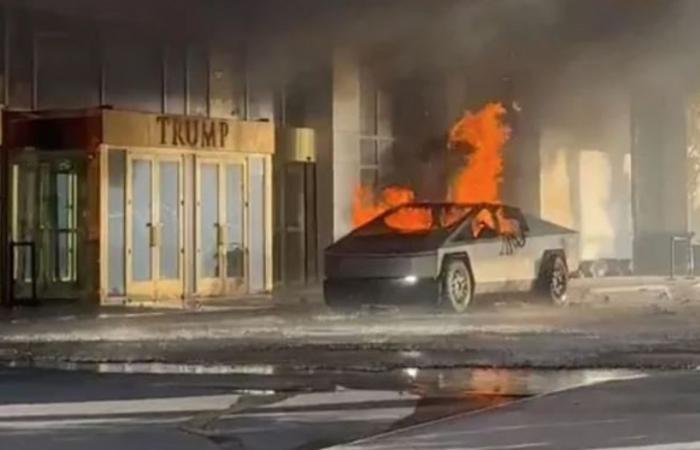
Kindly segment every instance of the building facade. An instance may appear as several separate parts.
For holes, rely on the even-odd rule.
[[[315,164],[313,130],[285,127],[275,120],[275,87],[253,76],[256,64],[239,41],[218,43],[201,33],[170,28],[156,30],[120,17],[102,17],[57,11],[52,7],[7,5],[2,6],[3,190],[3,244],[8,250],[3,259],[3,303],[70,300],[91,304],[127,303],[194,306],[210,298],[245,296],[271,292],[286,267],[275,267],[273,253],[294,253],[272,243],[277,215],[273,210],[273,176],[297,164]],[[291,179],[290,194],[314,197]],[[298,254],[287,266],[296,266],[307,257]],[[301,281],[310,281],[318,270],[313,266]]]
[[[268,2],[276,8],[229,8],[229,2],[210,2],[197,8],[183,0],[133,15],[134,2],[108,2],[98,9],[88,1],[64,10],[42,0],[1,3],[0,101],[4,106],[3,137],[2,238],[5,244],[3,301],[71,298],[91,303],[116,301],[196,303],[212,297],[248,295],[317,283],[323,271],[323,248],[352,229],[353,199],[358,186],[375,191],[390,185],[410,186],[422,200],[445,199],[452,162],[446,152],[446,131],[467,110],[475,111],[491,100],[505,104],[513,134],[504,152],[503,201],[581,232],[580,259],[587,262],[583,274],[667,273],[672,264],[682,270],[689,249],[681,247],[671,262],[670,244],[699,227],[695,143],[697,136],[694,66],[669,61],[663,74],[615,66],[615,53],[604,47],[570,55],[591,36],[568,36],[565,20],[556,29],[568,50],[559,51],[536,37],[518,34],[521,16],[499,18],[508,32],[477,34],[480,15],[493,12],[467,2],[446,2],[436,10],[433,26],[406,9],[365,6],[344,17],[319,4],[315,14],[308,15],[288,2]],[[406,26],[384,31],[382,25],[394,17]]]

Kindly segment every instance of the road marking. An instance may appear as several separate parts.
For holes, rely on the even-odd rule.
[[[174,424],[180,424],[190,416],[185,417],[148,419],[140,418],[136,419],[120,417],[110,417],[85,419],[81,418],[50,420],[41,419],[35,420],[26,420],[0,421],[0,430],[14,431],[23,430],[44,430],[47,428],[59,428],[82,427],[93,425],[98,425],[102,426],[109,425],[125,426],[132,425],[137,425],[140,427],[151,424],[155,425]]]
[[[69,416],[80,416],[84,417],[104,415],[164,413],[179,412],[190,412],[212,410],[228,408],[232,404],[236,402],[239,396],[234,394],[198,396],[163,398],[149,398],[122,400],[87,401],[81,402],[64,402],[33,404],[18,404],[0,405],[0,420],[18,418],[45,417],[59,418]]]

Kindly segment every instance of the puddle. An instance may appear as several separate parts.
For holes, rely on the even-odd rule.
[[[189,365],[158,363],[36,363],[11,364],[15,371],[44,371],[46,376],[26,378],[45,383],[55,375],[64,380],[66,376],[77,381],[59,391],[54,390],[55,383],[51,382],[52,411],[57,414],[67,405],[78,408],[104,404],[126,408],[135,413],[144,414],[146,410],[135,410],[134,403],[150,409],[155,403],[172,413],[171,408],[186,416],[178,426],[180,430],[205,438],[224,448],[240,448],[319,449],[459,414],[504,405],[523,398],[607,381],[644,377],[645,373],[626,370],[520,370],[478,368],[466,369],[429,369],[407,368],[382,372],[294,370],[288,366],[260,365]],[[30,389],[14,401],[21,404],[29,403],[33,394],[43,401],[41,390]],[[199,412],[190,411],[194,400],[198,401]],[[220,398],[227,399],[224,403],[213,401]],[[131,397],[123,398],[126,391]],[[31,422],[31,416],[23,419]]]
[[[42,369],[91,372],[105,374],[184,375],[235,376],[235,380],[246,379],[246,384],[240,388],[253,391],[274,392],[274,380],[295,380],[297,384],[306,384],[306,390],[326,391],[336,389],[385,390],[410,392],[426,397],[458,397],[466,395],[489,395],[509,397],[525,397],[608,381],[644,377],[646,372],[626,370],[575,369],[571,370],[473,368],[433,369],[408,368],[378,372],[297,370],[285,366],[263,365],[213,365],[154,363],[100,363],[36,361],[30,362],[15,361],[4,366],[9,368]]]
[[[320,378],[335,385],[329,393],[309,392],[267,401],[254,393],[249,401],[257,406],[252,409],[221,415],[206,424],[207,435],[217,443],[225,445],[235,441],[240,448],[264,448],[268,443],[266,430],[274,427],[279,435],[285,437],[276,442],[275,448],[290,449],[320,449],[386,432],[433,421],[456,415],[505,405],[517,400],[540,394],[608,381],[644,377],[645,373],[620,370],[582,370],[560,371],[480,369],[451,369],[446,370],[409,368],[382,373],[322,372],[310,372],[303,375],[310,387]],[[277,370],[275,377],[289,376]],[[280,417],[284,417],[284,425],[280,425]]]
[[[427,369],[403,369],[403,374],[415,384],[416,388],[427,395],[456,395],[465,394],[488,395],[498,395],[512,397],[526,397],[609,381],[636,378],[646,376],[643,372],[628,370],[545,370],[476,368],[471,369],[436,370]]]
[[[274,375],[275,367],[271,365],[213,365],[158,363],[154,362],[114,363],[79,362],[65,361],[37,361],[11,361],[3,366],[12,368],[64,370],[69,371],[84,371],[108,374],[130,374],[187,375],[228,375],[232,374],[251,375]]]

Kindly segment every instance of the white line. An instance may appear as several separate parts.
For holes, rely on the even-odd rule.
[[[223,395],[199,396],[164,398],[153,398],[122,400],[91,401],[81,402],[66,402],[35,404],[20,404],[0,405],[0,419],[42,417],[46,416],[57,418],[68,416],[90,416],[124,414],[160,413],[177,412],[190,412],[223,409],[236,402],[239,396],[233,394]]]
[[[141,427],[145,425],[151,425],[178,424],[190,418],[189,414],[188,416],[173,418],[160,418],[152,420],[139,418],[139,420],[121,417],[113,418],[81,419],[83,418],[73,419],[43,420],[43,419],[10,421],[4,422],[0,421],[0,430],[8,430],[12,431],[41,429],[52,428],[59,428],[82,427],[93,425],[137,425]]]

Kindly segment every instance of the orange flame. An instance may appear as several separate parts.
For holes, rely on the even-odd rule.
[[[387,216],[384,220],[387,226],[400,232],[407,233],[418,232],[428,230],[432,227],[432,212],[429,208],[415,207],[411,207],[409,208],[402,208]]]
[[[455,150],[469,152],[468,163],[458,175],[452,189],[452,200],[459,203],[500,203],[503,166],[503,148],[510,137],[510,128],[503,123],[502,119],[505,114],[506,110],[501,103],[488,103],[482,110],[475,114],[468,111],[451,129],[449,135],[449,147]]]
[[[449,228],[456,223],[466,216],[471,210],[470,208],[453,207],[449,209],[444,211],[443,211],[440,217],[440,225],[445,228]]]
[[[367,223],[391,208],[412,202],[415,198],[414,192],[408,188],[396,187],[388,187],[383,190],[379,198],[375,198],[374,192],[365,187],[361,186],[356,189],[353,201],[353,225],[356,228]]]
[[[506,110],[501,103],[488,103],[478,112],[474,114],[468,111],[451,129],[449,135],[449,149],[465,152],[465,166],[458,175],[452,187],[451,200],[458,203],[500,203],[503,165],[503,148],[509,139],[511,130],[502,120]],[[368,188],[361,186],[356,189],[353,201],[353,227],[362,226],[389,209],[414,201],[415,193],[409,188],[393,186],[385,188],[378,196]],[[397,212],[386,218],[386,225],[399,231],[412,232],[430,229],[432,225],[432,217],[429,210],[424,208],[408,208]],[[465,212],[455,212],[440,218],[442,226],[448,226],[461,218]]]

